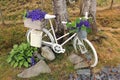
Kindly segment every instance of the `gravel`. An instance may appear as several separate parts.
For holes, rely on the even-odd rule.
[[[106,66],[102,68],[99,72],[95,73],[93,73],[91,69],[87,68],[89,69],[80,69],[75,72],[77,73],[72,74],[72,72],[69,76],[69,79],[67,80],[120,80],[120,65],[116,67],[114,67]],[[75,74],[77,74],[77,77],[74,77]]]

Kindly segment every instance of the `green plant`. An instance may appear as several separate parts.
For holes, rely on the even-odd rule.
[[[71,33],[79,32],[80,30],[85,31],[89,32],[87,33],[91,32],[91,28],[90,25],[92,22],[92,18],[89,18],[88,20],[83,17],[81,19],[77,18],[76,20],[70,23],[68,22],[66,25],[69,30],[70,34]]]
[[[7,62],[11,64],[11,66],[15,67],[19,66],[17,67],[23,67],[21,66],[28,67],[31,65],[31,59],[33,55],[33,52],[37,50],[37,48],[31,47],[29,43],[23,43],[19,45],[14,45],[12,50],[11,50],[7,60]]]

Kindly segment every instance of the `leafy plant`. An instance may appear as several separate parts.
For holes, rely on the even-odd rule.
[[[92,19],[90,17],[88,20],[83,17],[83,18],[80,19],[78,18],[74,21],[70,23],[68,22],[66,25],[70,32],[71,33],[79,32],[80,30],[85,31],[89,32],[87,33],[91,32],[90,23],[92,23]]]
[[[33,52],[37,50],[37,48],[31,47],[29,43],[23,43],[19,45],[14,45],[12,50],[11,50],[7,60],[7,62],[11,64],[11,66],[15,67],[19,66],[17,67],[23,67],[21,66],[28,67],[31,65],[31,59],[33,56]]]

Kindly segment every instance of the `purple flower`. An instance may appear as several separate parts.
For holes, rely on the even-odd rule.
[[[81,28],[81,27],[84,23],[85,22],[81,20],[80,23],[77,24],[77,27]]]
[[[80,23],[78,23],[75,25],[79,28],[81,28],[83,25],[87,27],[88,29],[90,27],[90,23],[86,20],[81,20]]]
[[[31,58],[31,64],[32,66],[35,65],[35,60],[33,56]]]
[[[46,13],[38,9],[34,9],[36,10],[28,11],[27,12],[26,18],[27,16],[27,18],[31,18],[33,22],[35,20],[40,20],[40,21],[45,17]]]
[[[88,27],[89,28],[90,27],[90,23],[88,21],[84,21],[84,26]]]

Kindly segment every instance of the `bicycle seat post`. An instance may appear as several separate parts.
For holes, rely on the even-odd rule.
[[[52,31],[53,35],[55,39],[55,42],[58,43],[57,40],[55,33],[55,31],[53,27],[53,25],[51,19],[47,19],[49,20]]]

